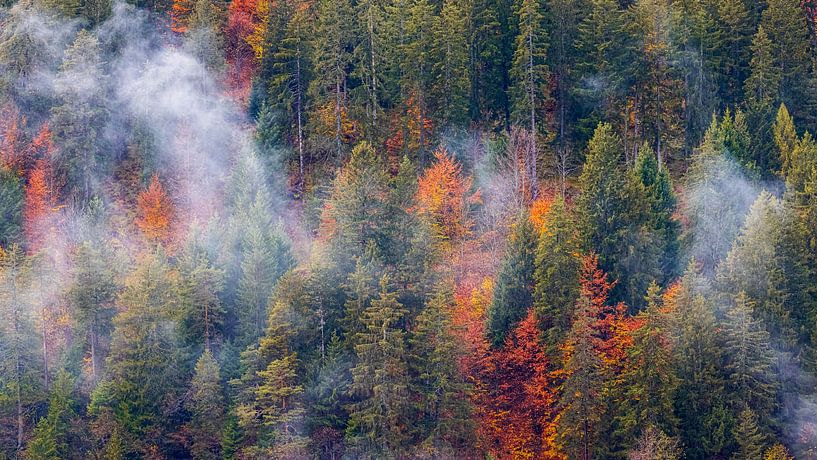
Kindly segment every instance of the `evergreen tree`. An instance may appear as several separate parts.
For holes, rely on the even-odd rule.
[[[304,390],[298,379],[298,355],[292,348],[297,325],[292,306],[279,299],[273,302],[265,335],[261,339],[258,346],[254,346],[242,353],[242,364],[244,371],[240,379],[231,381],[238,391],[236,412],[248,446],[244,451],[245,455],[266,457],[285,458],[302,454],[306,441],[301,432],[300,422],[304,414],[302,398]]]
[[[746,460],[763,458],[765,436],[760,431],[757,424],[758,420],[756,413],[752,410],[747,408],[743,410],[740,414],[733,432],[738,448],[731,458],[735,460]]]
[[[90,363],[92,384],[96,384],[103,374],[102,369],[108,346],[108,339],[112,329],[112,319],[115,313],[114,304],[118,289],[115,272],[111,263],[111,256],[104,243],[91,244],[89,241],[78,246],[74,255],[74,281],[68,291],[67,296],[70,302],[72,318],[75,322],[77,331],[81,331],[84,336]]]
[[[559,409],[557,437],[560,446],[564,452],[572,458],[588,460],[594,457],[598,446],[599,425],[603,412],[602,389],[605,381],[604,366],[594,345],[593,326],[594,318],[591,312],[590,298],[582,297],[577,302],[576,317],[567,338],[564,369],[566,377],[562,387],[562,396],[559,402]]]
[[[534,296],[534,304],[544,332],[548,355],[556,356],[557,348],[570,328],[572,321],[571,311],[579,294],[579,278],[580,268],[578,236],[573,221],[566,211],[564,200],[559,197],[553,203],[547,216],[547,226],[541,234],[536,252],[534,277],[535,281]]]
[[[792,157],[795,153],[795,149],[798,145],[799,141],[794,122],[785,105],[781,104],[778,110],[776,118],[772,128],[775,143],[779,153],[780,173],[784,178],[789,176],[790,172],[794,166]]]
[[[724,105],[733,106],[739,103],[742,98],[744,80],[748,77],[753,27],[753,22],[746,5],[742,0],[720,0],[717,4],[717,17],[718,21],[717,32],[722,38],[722,66],[720,89]]]
[[[809,37],[808,28],[798,1],[794,0],[769,0],[762,15],[761,26],[768,35],[771,45],[771,55],[775,57],[775,65],[780,71],[780,96],[782,101],[798,115],[802,113],[806,96],[805,91],[809,67]]]
[[[780,94],[781,77],[779,67],[775,64],[771,42],[762,24],[753,39],[751,47],[752,55],[750,66],[751,72],[744,85],[745,101],[748,122],[751,132],[756,134],[752,155],[763,173],[767,174],[776,172],[779,164],[779,157],[775,154],[770,129],[770,119]]]
[[[542,133],[545,126],[546,109],[550,101],[549,86],[550,75],[547,63],[547,50],[548,46],[543,14],[544,6],[540,0],[518,0],[515,7],[519,30],[515,40],[515,48],[512,66],[510,72],[512,84],[511,89],[512,119],[530,131],[532,142],[533,158],[538,158],[537,139]]]
[[[443,288],[429,301],[421,314],[416,318],[414,331],[409,340],[410,346],[410,368],[416,382],[413,386],[413,391],[419,400],[417,404],[418,415],[416,431],[422,445],[435,456],[456,456],[472,450],[476,437],[471,404],[468,398],[470,389],[457,368],[457,360],[464,353],[452,332],[452,321],[448,310],[453,302],[452,294]]]
[[[0,245],[7,247],[12,243],[19,242],[22,235],[23,211],[23,189],[19,177],[11,170],[5,167],[0,167]]]
[[[58,374],[50,394],[47,415],[39,420],[25,451],[25,458],[41,460],[55,460],[70,457],[71,453],[68,442],[70,426],[75,416],[73,395],[74,381],[67,372],[63,371]]]
[[[357,96],[356,106],[364,110],[365,129],[368,141],[373,143],[380,137],[382,128],[378,122],[378,118],[383,119],[383,109],[386,102],[386,80],[388,63],[386,59],[386,44],[387,38],[384,5],[383,0],[363,0],[356,2],[355,14],[357,19],[354,23],[358,36],[362,38],[357,41],[354,50],[354,69],[352,75],[361,81]]]
[[[633,442],[638,434],[655,428],[665,433],[674,433],[678,422],[673,413],[674,393],[678,383],[672,360],[669,325],[665,314],[661,312],[662,305],[658,286],[653,283],[647,293],[647,308],[637,316],[642,322],[642,326],[633,332],[633,345],[628,351],[628,360],[621,385],[625,394],[618,418],[619,435],[625,444]]]
[[[194,459],[214,459],[221,458],[222,431],[225,420],[225,405],[218,365],[209,349],[206,349],[196,363],[195,370],[190,389],[190,398],[187,402],[191,415],[190,427],[192,440],[191,453]]]
[[[726,357],[725,369],[728,383],[727,389],[731,394],[735,407],[738,411],[748,408],[768,415],[765,419],[770,419],[775,409],[777,396],[777,380],[773,369],[774,357],[769,342],[769,335],[758,321],[753,319],[750,302],[742,291],[735,299],[734,306],[726,312],[724,327],[726,335],[724,352]]]
[[[638,439],[635,448],[628,453],[627,460],[678,460],[682,458],[683,453],[680,447],[677,439],[670,437],[660,430],[649,426]]]
[[[163,416],[168,409],[165,405],[182,385],[179,362],[182,358],[179,352],[173,315],[179,303],[179,294],[175,275],[168,266],[165,256],[161,249],[154,252],[143,253],[125,282],[125,288],[119,295],[116,302],[119,311],[113,320],[114,329],[107,364],[107,384],[97,389],[89,412],[99,417],[108,411],[112,412],[114,425],[109,428],[117,432],[123,453],[137,453],[142,455],[161,446],[166,440],[169,420]]]
[[[198,59],[205,68],[212,72],[219,72],[225,66],[223,53],[224,47],[224,41],[222,35],[220,14],[216,7],[211,0],[196,0],[188,20],[188,26],[185,35],[185,46],[192,56]]]
[[[468,120],[470,81],[468,26],[467,4],[452,0],[444,0],[439,14],[435,19],[433,25],[433,66],[432,91],[437,124],[442,127],[464,127]]]
[[[80,30],[73,43],[67,50],[56,79],[55,86],[58,103],[53,107],[50,124],[59,153],[53,161],[57,172],[65,178],[67,192],[80,207],[90,202],[91,198],[95,191],[96,178],[105,170],[105,140],[103,130],[107,116],[104,102],[105,98],[105,78],[98,39],[86,30]]]
[[[537,240],[535,231],[527,216],[523,214],[516,223],[510,239],[506,255],[498,274],[488,318],[488,329],[487,333],[494,347],[500,347],[504,344],[506,336],[527,313],[533,304],[534,275]]]
[[[359,362],[352,369],[353,382],[350,389],[357,401],[349,406],[349,423],[347,429],[347,437],[352,444],[351,449],[361,455],[396,456],[405,448],[408,437],[406,419],[409,407],[408,393],[409,389],[405,336],[400,324],[406,311],[396,299],[396,293],[388,291],[388,279],[384,276],[381,280],[380,294],[365,311],[363,321],[366,329],[360,334],[355,350]]]

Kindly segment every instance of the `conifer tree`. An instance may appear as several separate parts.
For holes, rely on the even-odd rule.
[[[224,41],[221,30],[221,20],[220,13],[211,0],[195,0],[191,13],[187,19],[187,29],[185,33],[185,44],[187,49],[193,57],[197,58],[205,68],[212,72],[220,72],[224,67]]]
[[[564,452],[572,458],[587,460],[595,457],[595,452],[599,448],[597,444],[603,405],[601,390],[605,381],[603,364],[594,344],[593,325],[595,319],[591,311],[590,299],[581,296],[577,303],[577,312],[566,342],[564,362],[565,381],[562,386],[559,407],[557,438],[559,445]]]
[[[779,102],[781,79],[780,70],[774,59],[772,45],[768,35],[761,24],[751,44],[752,55],[750,66],[750,74],[744,85],[745,98],[744,102],[747,110],[747,118],[750,130],[756,134],[752,156],[758,163],[763,173],[767,174],[776,172],[780,162],[780,158],[775,152],[770,130],[771,119],[775,105]]]
[[[457,362],[463,351],[452,331],[453,326],[449,310],[453,302],[452,293],[441,287],[427,304],[425,308],[415,320],[415,328],[409,339],[410,348],[409,361],[412,374],[416,376],[416,383],[412,386],[419,399],[417,405],[418,415],[417,432],[422,445],[428,446],[433,455],[446,456],[462,455],[472,450],[476,437],[471,404],[468,398],[470,389],[457,367]]]
[[[733,432],[738,448],[731,458],[735,460],[746,460],[763,458],[765,437],[758,427],[758,418],[755,412],[748,408],[741,411]]]
[[[468,17],[467,5],[454,0],[444,0],[440,12],[434,20],[433,27],[433,69],[432,88],[437,124],[442,127],[452,126],[457,127],[464,127],[469,117],[470,68],[469,64]]]
[[[550,101],[549,86],[550,77],[547,62],[547,50],[548,46],[543,13],[544,7],[540,0],[519,0],[515,6],[519,32],[515,40],[515,50],[510,74],[512,83],[510,90],[512,95],[512,119],[526,128],[530,132],[532,143],[530,147],[533,151],[532,158],[538,158],[537,139],[543,131],[547,106]]]
[[[347,429],[347,437],[352,445],[352,452],[381,456],[396,456],[405,448],[408,437],[406,418],[409,407],[408,391],[409,381],[407,362],[405,333],[400,326],[406,311],[397,300],[397,293],[388,291],[388,278],[384,276],[380,283],[380,294],[365,311],[363,321],[365,329],[360,335],[355,350],[358,359],[357,364],[352,370],[353,382],[350,388],[356,401],[349,406],[349,423]]]
[[[67,372],[62,371],[57,376],[49,397],[48,410],[47,415],[39,420],[25,451],[25,458],[48,460],[55,460],[68,457],[72,454],[68,442],[71,420],[76,416],[73,397],[74,381]]]
[[[809,67],[809,45],[808,28],[799,4],[796,0],[772,0],[767,2],[767,7],[762,14],[761,26],[768,35],[771,45],[771,55],[775,57],[775,65],[780,71],[780,95],[782,102],[786,103],[796,114],[800,114],[806,98],[805,91]]]
[[[555,357],[557,348],[570,328],[572,321],[571,311],[579,294],[579,277],[580,269],[578,236],[573,221],[567,212],[565,202],[561,197],[557,197],[547,215],[547,225],[539,238],[539,243],[536,250],[535,273],[534,303],[538,317],[545,335],[544,339],[550,356]]]
[[[94,189],[97,175],[105,169],[105,141],[102,130],[107,116],[104,102],[105,94],[105,76],[102,63],[100,45],[98,39],[88,31],[82,29],[77,35],[72,45],[67,49],[55,81],[58,103],[51,110],[50,124],[59,153],[54,160],[56,172],[65,178],[67,192],[80,207],[90,202]]]
[[[190,398],[187,402],[191,415],[190,427],[192,440],[191,453],[194,458],[205,460],[221,458],[222,431],[225,420],[225,405],[218,365],[209,349],[206,349],[196,363],[195,370],[190,389]]]
[[[23,217],[24,191],[19,177],[12,171],[5,167],[0,166],[0,244],[6,247],[15,242],[19,243],[22,235]]]
[[[781,104],[778,110],[776,118],[772,128],[775,143],[779,153],[780,173],[784,178],[788,176],[791,170],[794,166],[792,157],[799,142],[799,138],[797,134],[793,119],[789,113],[785,104]]]
[[[489,313],[487,333],[494,347],[500,347],[504,344],[507,334],[514,329],[517,323],[524,318],[528,311],[533,305],[534,274],[537,240],[535,231],[526,214],[518,219],[511,236],[505,258],[498,274]]]

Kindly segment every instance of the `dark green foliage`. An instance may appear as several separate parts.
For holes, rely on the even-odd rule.
[[[498,348],[502,346],[508,333],[515,328],[516,324],[523,319],[533,304],[534,276],[537,240],[535,231],[527,216],[523,215],[517,222],[510,238],[505,258],[498,273],[492,301],[488,316],[488,335],[493,346]]]
[[[23,188],[19,177],[12,171],[4,167],[0,169],[0,245],[7,247],[12,243],[19,242],[21,236],[22,228]]]

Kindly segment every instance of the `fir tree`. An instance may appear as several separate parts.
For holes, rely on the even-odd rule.
[[[746,408],[740,414],[733,432],[738,448],[731,458],[735,460],[746,460],[763,458],[765,436],[761,433],[757,424],[757,415],[753,410]]]
[[[191,453],[194,459],[216,459],[221,457],[222,432],[225,420],[224,400],[218,364],[209,349],[206,349],[196,363],[195,370],[190,389],[190,399],[186,402],[191,413],[191,420],[189,424],[192,438]]]
[[[511,236],[506,255],[497,277],[493,298],[489,312],[488,327],[487,333],[494,347],[500,347],[505,341],[505,337],[526,314],[533,305],[533,299],[535,260],[537,241],[535,231],[526,214],[518,220]]]
[[[39,420],[25,451],[25,458],[44,460],[54,460],[69,457],[71,453],[68,442],[70,426],[75,416],[73,395],[74,380],[63,370],[56,379],[49,398],[47,415]]]

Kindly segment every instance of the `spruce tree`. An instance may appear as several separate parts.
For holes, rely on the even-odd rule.
[[[752,55],[750,66],[750,74],[744,83],[745,103],[749,128],[756,136],[754,144],[752,157],[756,160],[763,173],[768,174],[776,172],[780,163],[780,157],[775,153],[770,127],[773,111],[780,98],[780,91],[781,79],[780,70],[775,61],[771,42],[765,30],[761,24],[751,44]]]
[[[25,458],[44,460],[55,460],[70,457],[71,452],[68,442],[69,434],[73,420],[76,415],[74,408],[75,403],[73,397],[74,381],[67,372],[61,371],[55,380],[49,398],[47,415],[39,420],[25,451]]]
[[[363,320],[366,329],[360,334],[356,347],[357,363],[352,369],[353,382],[350,389],[355,400],[349,407],[349,423],[346,430],[351,450],[361,455],[396,456],[405,448],[408,437],[406,418],[409,410],[409,378],[407,364],[405,331],[400,326],[406,311],[397,300],[397,293],[388,291],[388,277],[381,278],[379,297],[365,310]]]
[[[547,63],[547,51],[548,45],[543,13],[544,7],[540,0],[519,0],[514,7],[518,22],[518,34],[515,40],[513,61],[510,73],[512,84],[511,89],[512,119],[530,132],[532,141],[533,157],[538,158],[537,144],[536,139],[544,132],[546,108],[550,101],[549,86],[550,75]]]
[[[527,215],[523,215],[517,221],[510,238],[506,254],[497,277],[492,301],[488,316],[488,327],[487,333],[493,346],[498,348],[502,346],[508,333],[515,328],[516,324],[523,319],[533,304],[534,275],[537,240],[535,231]]]
[[[468,18],[467,5],[455,0],[444,0],[440,12],[433,22],[433,68],[432,91],[437,124],[442,127],[465,127],[469,118],[470,69],[469,63]]]
[[[565,202],[561,197],[557,197],[547,215],[547,226],[539,237],[539,243],[536,250],[534,278],[535,282],[534,295],[534,303],[549,355],[553,358],[557,353],[557,348],[569,330],[572,322],[572,310],[579,293],[579,276],[581,265],[578,257],[579,249],[578,237],[573,220],[567,212]]]
[[[793,156],[798,145],[799,141],[794,122],[785,104],[781,104],[777,112],[776,118],[772,128],[774,139],[779,155],[780,173],[784,178],[787,177],[794,166],[793,161]]]
[[[737,422],[733,432],[738,448],[731,458],[734,460],[739,460],[762,459],[763,455],[766,436],[760,430],[758,426],[758,418],[755,412],[748,408],[740,412]]]
[[[222,432],[225,420],[225,404],[218,365],[209,349],[205,349],[196,364],[190,390],[190,399],[186,402],[191,414],[191,420],[189,424],[192,439],[191,452],[194,459],[208,460],[221,458]]]
[[[20,243],[22,234],[24,191],[19,177],[11,170],[5,167],[0,167],[0,243],[3,247],[7,247],[13,243]]]
[[[189,53],[194,57],[207,69],[212,72],[220,72],[225,65],[223,56],[224,40],[222,36],[220,15],[212,0],[196,0],[188,20],[187,30],[185,34],[185,46]]]
[[[802,10],[797,0],[770,0],[762,14],[761,25],[768,35],[771,45],[771,53],[776,59],[775,64],[780,72],[780,83],[781,99],[798,116],[803,116],[802,110],[807,96],[805,92],[809,68],[809,34]]]

